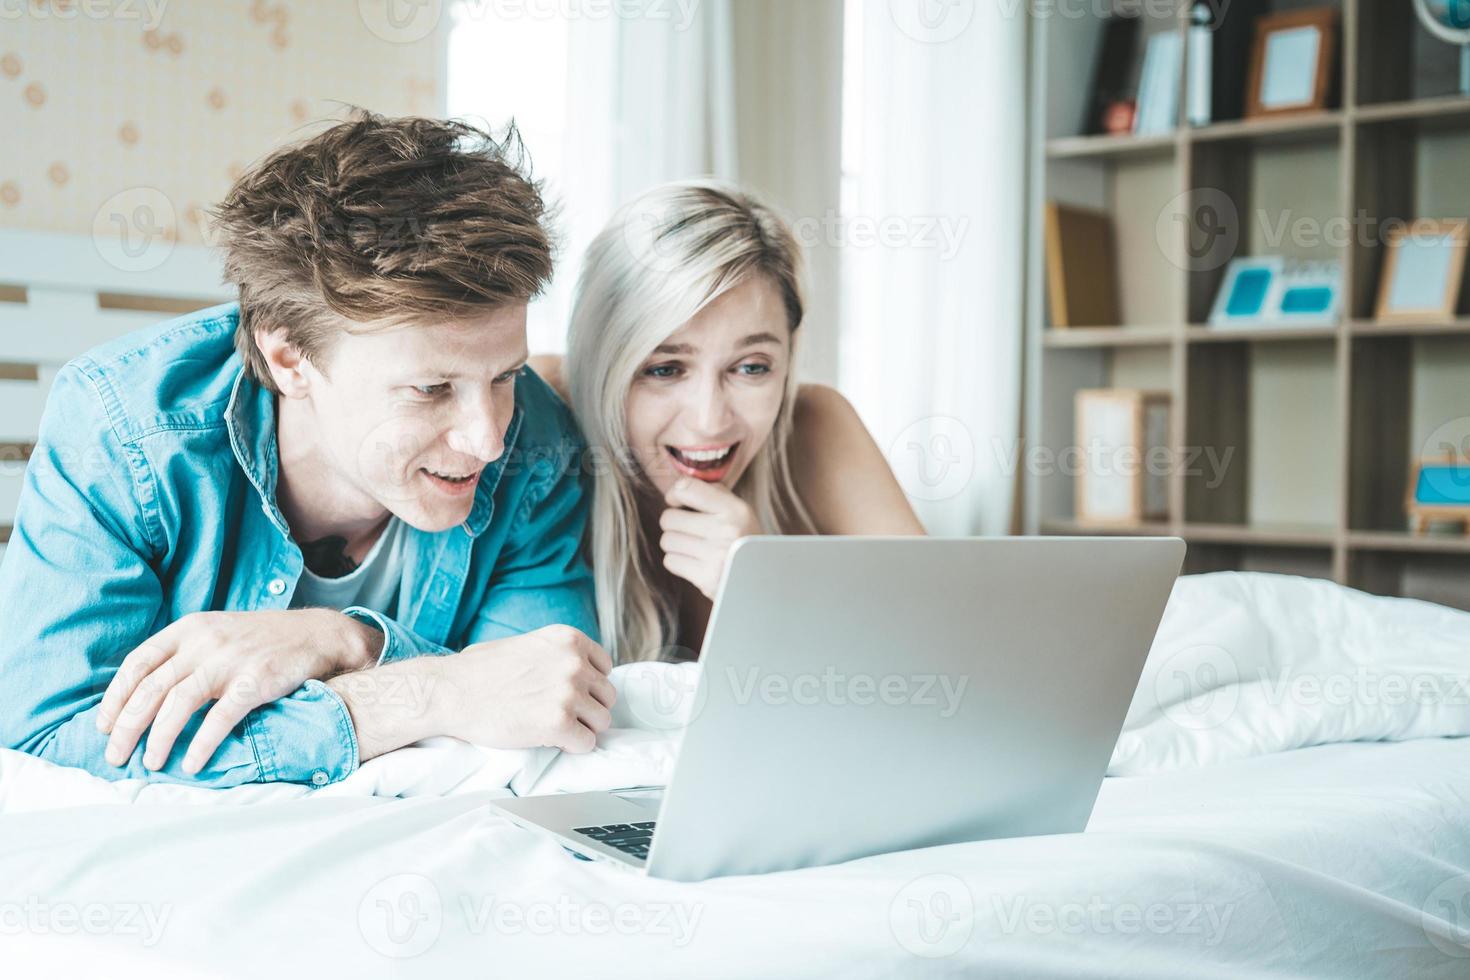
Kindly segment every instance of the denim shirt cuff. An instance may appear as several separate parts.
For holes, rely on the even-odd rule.
[[[383,642],[375,666],[380,666],[398,658],[394,653],[395,637],[388,618],[375,611],[364,607],[355,606],[343,610],[343,614],[380,632],[383,636]]]
[[[447,648],[418,637],[415,633],[388,617],[366,607],[352,607],[343,610],[343,614],[383,632],[385,640],[377,664],[379,666],[424,655],[441,655],[452,652]]]
[[[348,709],[338,694],[318,680],[308,680],[303,687],[289,697],[258,708],[249,714],[246,721],[248,740],[255,752],[263,781],[298,782],[319,787],[338,782],[355,772],[359,765],[359,746]]]

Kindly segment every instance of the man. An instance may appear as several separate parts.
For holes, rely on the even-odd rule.
[[[0,675],[6,679],[0,743],[100,775],[227,786],[254,781],[335,783],[371,757],[437,733],[504,748],[546,744],[586,752],[611,721],[610,660],[598,644],[591,579],[579,549],[587,506],[577,464],[582,446],[568,410],[527,367],[526,307],[552,274],[543,201],[505,142],[458,123],[358,113],[315,138],[275,153],[239,180],[217,212],[227,280],[238,286],[240,300],[116,340],[70,363],[58,374],[33,453],[0,577]]]

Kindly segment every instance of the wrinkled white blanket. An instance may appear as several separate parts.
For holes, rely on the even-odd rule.
[[[1252,573],[1218,573],[1180,578],[1172,592],[1109,768],[1109,775],[1138,775],[1321,744],[1470,735],[1470,613],[1422,602],[1368,595],[1321,580]],[[612,673],[619,696],[613,726],[590,755],[568,755],[551,749],[496,750],[438,737],[370,761],[341,783],[320,789],[291,785],[250,785],[222,791],[132,780],[113,782],[0,749],[0,813],[82,804],[119,802],[237,804],[315,796],[422,797],[488,791],[533,794],[666,783],[698,684],[697,664],[623,664]]]
[[[1142,774],[1321,744],[1470,734],[1470,613],[1420,601],[1369,595],[1323,580],[1253,573],[1219,573],[1179,578],[1168,604],[1108,772],[1114,775]]]
[[[678,885],[574,860],[553,842],[517,828],[480,805],[491,796],[655,784],[666,780],[699,674],[696,665],[629,665],[614,672],[621,695],[614,728],[590,755],[496,751],[438,738],[369,762],[346,781],[319,790],[277,784],[220,791],[106,780],[0,750],[0,957],[20,976],[74,976],[104,955],[113,976],[258,975],[290,948],[292,971],[407,976],[779,976],[1234,977],[1270,972],[1306,977],[1470,976],[1470,742],[1443,737],[1470,734],[1470,615],[1422,603],[1368,597],[1320,581],[1231,573],[1182,578],[1174,590],[1087,833],[932,848],[782,874]]]

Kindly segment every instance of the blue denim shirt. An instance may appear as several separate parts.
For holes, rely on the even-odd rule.
[[[97,706],[123,658],[148,637],[191,612],[288,609],[304,559],[277,505],[276,397],[246,377],[233,343],[239,307],[229,303],[118,339],[66,365],[56,378],[26,473],[14,529],[0,572],[0,744],[110,778],[139,778],[223,787],[261,780],[325,784],[343,779],[360,764],[354,728],[341,698],[314,679],[287,697],[251,711],[196,777],[183,773],[181,761],[205,711],[192,717],[163,768],[153,772],[142,765],[146,736],[123,768],[103,761],[108,737],[95,728]],[[562,622],[597,637],[592,581],[580,547],[587,511],[579,437],[570,413],[550,388],[527,368],[515,384],[515,408],[500,459],[484,469],[468,519],[462,526],[433,534],[406,527],[405,563],[396,608],[343,610],[385,632],[381,662],[451,651]]]

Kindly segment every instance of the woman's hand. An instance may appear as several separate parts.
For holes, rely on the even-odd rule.
[[[660,546],[664,553],[663,566],[674,574],[692,583],[709,599],[714,599],[730,549],[739,538],[761,534],[762,530],[752,508],[725,486],[685,477],[679,480],[664,497],[668,507],[660,517],[661,536]]]

